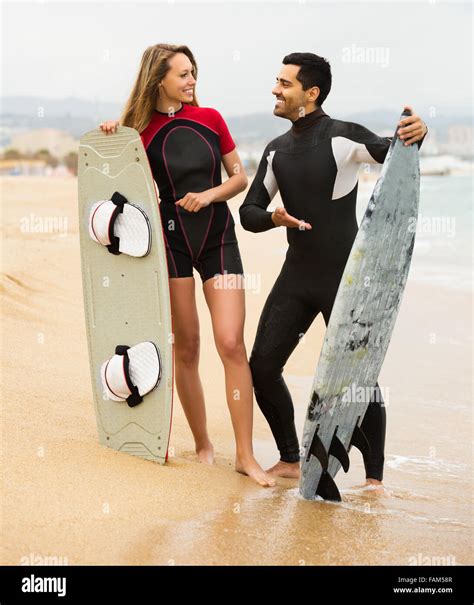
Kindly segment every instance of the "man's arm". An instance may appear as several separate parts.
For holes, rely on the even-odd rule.
[[[383,163],[385,159],[393,137],[380,137],[362,126],[353,124],[353,126],[358,128],[362,134],[358,136],[360,142],[354,142],[351,152],[351,160],[360,163]],[[399,135],[401,139],[410,144],[412,140],[417,143],[419,149],[420,149],[428,131],[426,124],[417,115],[413,114],[402,119],[397,126]],[[405,107],[411,110],[411,107],[407,106]]]
[[[351,159],[358,163],[368,163],[372,164],[379,163],[383,163],[385,159],[393,137],[378,137],[380,142],[374,143],[368,143],[366,144],[354,142],[351,154]],[[427,134],[427,130],[426,132],[421,140],[417,141],[418,148],[420,148]]]
[[[275,151],[270,151],[270,145],[267,145],[260,161],[258,169],[250,188],[239,210],[241,224],[244,229],[254,232],[262,232],[270,229],[276,226],[272,219],[272,212],[266,210],[271,201],[278,191],[278,186],[272,168],[272,162]]]

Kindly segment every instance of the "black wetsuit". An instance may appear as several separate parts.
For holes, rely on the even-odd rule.
[[[271,428],[283,461],[296,462],[301,458],[295,425],[292,399],[281,373],[287,360],[318,314],[322,313],[327,326],[340,281],[358,229],[356,218],[356,203],[359,167],[361,163],[383,163],[391,141],[389,137],[380,137],[359,124],[332,119],[319,108],[294,122],[290,130],[267,145],[250,189],[240,209],[241,224],[247,231],[260,232],[275,227],[267,207],[278,190],[288,214],[311,224],[312,230],[287,229],[288,248],[284,264],[263,308],[250,360],[256,399]],[[364,459],[367,477],[382,480],[383,473],[385,430],[385,408],[378,384],[361,426],[371,446],[371,454]]]
[[[220,113],[216,109],[183,104],[181,108],[172,115],[155,110],[153,117],[141,135],[147,154],[154,179],[158,186],[160,197],[160,211],[166,243],[169,278],[193,276],[193,266],[198,271],[203,282],[217,274],[244,274],[234,228],[234,221],[227,203],[223,201],[212,203],[196,212],[191,212],[174,203],[190,192],[201,192],[221,184],[221,157],[234,149],[235,144]]]

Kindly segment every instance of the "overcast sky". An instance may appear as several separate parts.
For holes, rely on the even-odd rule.
[[[469,114],[472,101],[472,3],[434,1],[414,2],[313,2],[309,0],[289,2],[198,2],[167,1],[163,2],[17,2],[2,2],[2,95],[35,95],[58,98],[73,96],[86,99],[124,103],[136,75],[142,53],[147,46],[160,42],[187,44],[195,55],[199,68],[197,94],[201,105],[217,107],[226,116],[273,110],[271,89],[285,53],[307,50],[326,57],[332,63],[333,87],[325,106],[327,112],[336,114],[381,108],[398,109],[404,103],[411,103],[420,114],[432,107],[443,113],[451,107]]]

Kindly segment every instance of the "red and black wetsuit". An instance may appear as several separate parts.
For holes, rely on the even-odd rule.
[[[141,136],[160,195],[160,212],[166,241],[169,278],[193,276],[193,267],[197,269],[203,282],[217,274],[231,273],[243,275],[243,268],[234,229],[234,221],[226,201],[214,202],[196,212],[190,212],[174,203],[190,192],[200,192],[221,185],[221,157],[234,149],[235,145],[224,120],[218,111],[212,108],[198,107],[183,103],[181,108],[171,115],[155,110],[153,117]]]

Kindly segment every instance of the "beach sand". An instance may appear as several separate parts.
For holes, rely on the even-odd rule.
[[[471,538],[471,363],[470,295],[441,289],[409,281],[379,383],[388,392],[385,494],[353,488],[364,481],[362,458],[357,449],[351,452],[351,470],[336,477],[344,498],[342,504],[303,501],[298,495],[297,481],[280,480],[275,488],[262,488],[233,470],[234,439],[225,398],[223,368],[215,349],[208,310],[196,275],[202,340],[200,369],[206,397],[209,431],[217,457],[213,467],[196,462],[192,437],[176,393],[169,462],[164,466],[107,449],[98,443],[90,382],[83,307],[77,219],[77,182],[75,178],[3,177],[0,181],[2,202],[3,382],[2,425],[2,563],[12,565],[37,563],[162,565],[199,564],[313,565],[328,564],[472,564]],[[250,355],[260,311],[283,262],[287,242],[283,228],[260,234],[246,233],[236,224],[246,274],[254,275],[256,288],[247,290],[246,346]],[[285,375],[294,399],[299,436],[323,337],[325,324],[318,318],[286,365]],[[277,461],[277,451],[265,420],[255,403],[255,454],[265,468]],[[68,223],[64,232],[24,232],[36,217],[53,217]],[[229,204],[235,212],[243,198],[242,194]]]

